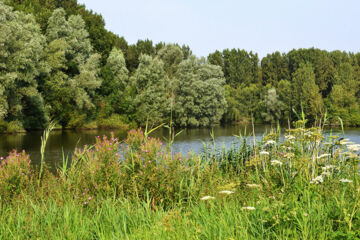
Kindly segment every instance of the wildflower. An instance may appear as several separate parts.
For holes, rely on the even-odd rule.
[[[205,196],[203,197],[199,200],[204,200],[202,201],[207,200],[215,199],[215,197],[209,196]]]
[[[250,206],[246,206],[248,207],[242,207],[243,210],[254,210],[257,208]]]
[[[323,182],[323,178],[321,175],[315,178],[310,181],[311,184],[318,184]]]
[[[343,139],[345,140],[341,140],[340,143],[342,145],[347,145],[352,144],[354,143],[347,140],[349,139]]]
[[[320,175],[325,176],[330,176],[332,174],[329,172],[324,172]]]
[[[360,151],[360,144],[352,144],[347,146],[350,151]]]
[[[324,167],[322,167],[322,170],[325,172],[332,169],[335,169],[335,166],[333,165],[327,165]]]
[[[260,155],[269,155],[269,152],[265,151],[262,151],[261,150]]]
[[[250,188],[258,188],[261,186],[258,184],[245,184]]]
[[[90,195],[88,199],[91,200],[92,198]]]
[[[331,154],[326,153],[328,154],[323,154],[317,157],[317,159],[320,159],[326,157],[331,156]]]
[[[284,164],[280,161],[276,160],[272,160],[271,163],[271,165],[279,165],[280,166]]]
[[[88,205],[88,202],[86,201],[85,200],[84,205]]]
[[[221,191],[218,193],[222,194],[226,194],[229,195],[235,192],[227,190],[226,190]]]
[[[350,183],[354,181],[347,179],[346,179],[340,179],[339,181],[342,183]]]
[[[276,145],[276,141],[272,140],[269,140],[264,144],[265,146],[270,145]]]
[[[285,139],[289,140],[293,140],[296,138],[292,135],[288,135],[284,137],[286,138]]]

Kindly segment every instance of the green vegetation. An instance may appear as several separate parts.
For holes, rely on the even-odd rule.
[[[108,127],[113,128],[131,125],[159,124],[172,118],[176,127],[200,127],[223,123],[245,122],[270,123],[287,123],[297,120],[296,112],[306,111],[309,122],[316,123],[326,115],[332,124],[337,124],[336,119],[341,116],[345,125],[360,126],[359,96],[360,92],[360,54],[335,51],[329,52],[313,48],[305,49],[294,49],[287,53],[274,52],[261,59],[255,53],[237,49],[227,49],[213,52],[205,59],[194,56],[189,47],[184,45],[160,43],[155,44],[150,40],[140,40],[135,44],[129,45],[124,38],[107,31],[102,16],[87,10],[75,0],[57,1],[40,0],[26,1],[0,0],[1,27],[0,72],[0,132],[15,132],[27,129],[42,129],[52,120],[56,121],[64,128],[85,128]],[[114,116],[122,116],[120,122],[116,122]]]
[[[280,142],[280,132],[272,131],[255,144],[247,142],[247,138],[239,136],[230,149],[217,148],[214,144],[206,145],[202,155],[171,153],[171,145],[167,146],[158,139],[147,136],[152,131],[130,130],[127,139],[121,142],[113,136],[96,137],[96,145],[76,149],[70,165],[66,156],[55,174],[49,171],[43,161],[40,174],[30,164],[30,158],[26,153],[13,151],[5,158],[0,157],[0,239],[149,239],[153,238],[160,239],[360,239],[360,226],[359,155],[360,145],[338,136],[323,137],[320,127],[305,128],[305,121],[298,121],[295,129],[287,130],[284,141]],[[45,150],[48,129],[44,134],[43,144]]]

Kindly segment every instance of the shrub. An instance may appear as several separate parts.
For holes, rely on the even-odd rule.
[[[117,114],[113,114],[108,118],[102,118],[97,121],[97,122],[99,128],[108,129],[120,129],[129,130],[130,127],[127,123],[126,125],[126,121],[125,117]]]
[[[11,133],[19,133],[26,132],[24,128],[23,127],[22,123],[20,121],[16,120],[17,121],[12,121],[7,124],[7,128],[6,132]]]
[[[0,133],[2,133],[6,132],[8,127],[8,123],[6,121],[2,120],[0,120]]]
[[[27,188],[31,182],[30,181],[33,175],[30,164],[30,157],[23,150],[20,154],[15,150],[9,154],[6,158],[0,157],[0,194],[3,199],[8,199],[18,194],[23,190]]]
[[[112,133],[110,138],[103,136],[104,138],[96,137],[96,144],[92,147],[85,147],[82,149],[77,149],[74,154],[72,165],[65,180],[76,193],[78,198],[83,199],[84,197],[91,198],[100,195],[104,196],[108,195],[116,197],[120,192],[121,187],[120,174],[121,176],[119,161],[119,143],[118,139],[114,137]],[[80,202],[86,202],[85,200]]]

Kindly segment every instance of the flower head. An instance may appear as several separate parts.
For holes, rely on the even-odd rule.
[[[276,141],[272,140],[269,140],[264,144],[265,146],[270,145],[276,145]]]
[[[279,165],[280,166],[284,164],[280,161],[276,160],[272,160],[271,163],[271,165]]]
[[[260,155],[269,155],[269,152],[265,151],[262,151],[261,150]]]
[[[215,199],[215,197],[209,196],[205,196],[203,197],[199,200],[204,200],[202,201],[207,200]]]
[[[350,183],[354,181],[347,179],[346,179],[340,179],[339,181],[342,183]]]
[[[235,192],[227,190],[226,190],[221,191],[218,193],[222,194],[226,194],[229,195]]]
[[[326,157],[331,156],[331,154],[323,154],[319,156],[318,155],[317,159],[325,158]]]
[[[250,210],[251,211],[256,209],[257,208],[250,206],[246,206],[248,207],[242,207],[242,210]]]
[[[318,176],[310,181],[311,184],[318,184],[323,182],[323,178],[320,174],[320,176]]]

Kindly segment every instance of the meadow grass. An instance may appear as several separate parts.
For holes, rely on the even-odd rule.
[[[172,153],[170,148],[157,139],[148,136],[149,131],[131,130],[126,140],[120,141],[112,135],[97,137],[95,145],[77,149],[72,157],[72,164],[67,168],[67,158],[64,158],[64,164],[55,175],[43,167],[41,175],[30,165],[28,154],[14,151],[0,163],[0,239],[356,239],[360,238],[360,218],[359,155],[360,145],[338,136],[324,136],[320,128],[306,128],[298,121],[297,128],[288,130],[281,142],[279,131],[271,131],[255,144],[238,135],[239,142],[229,149],[217,148],[211,143],[202,154],[185,156],[178,153]]]

